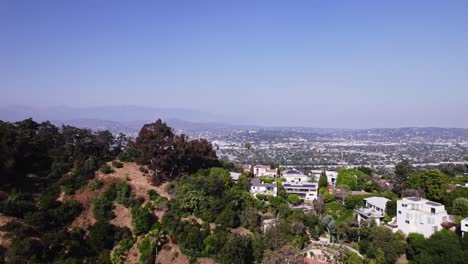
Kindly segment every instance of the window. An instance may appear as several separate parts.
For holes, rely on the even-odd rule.
[[[401,211],[398,211],[398,214],[401,214]]]
[[[435,208],[432,207],[431,210],[431,214],[435,214],[436,211]]]
[[[405,223],[409,224],[409,220],[405,220]]]

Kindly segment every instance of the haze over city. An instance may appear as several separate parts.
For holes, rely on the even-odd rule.
[[[0,6],[0,28],[2,35],[0,46],[0,104],[4,107],[15,105],[37,109],[62,105],[80,108],[129,105],[156,108],[187,109],[216,116],[213,120],[239,124],[349,128],[402,127],[415,126],[468,127],[468,86],[468,22],[466,1],[393,1],[385,3],[373,1],[296,1],[292,4],[278,1],[200,1],[183,3],[155,1],[132,2],[78,1],[73,3],[60,1],[1,1]]]

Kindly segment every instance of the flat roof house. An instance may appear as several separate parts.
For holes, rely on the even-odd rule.
[[[250,193],[254,195],[258,194],[262,194],[276,196],[277,194],[277,190],[278,190],[276,182],[272,183],[266,183],[261,181],[257,178],[253,178],[250,182]]]
[[[444,205],[442,204],[418,197],[407,197],[397,201],[397,221],[398,229],[406,234],[413,233],[418,233],[423,234],[426,238],[431,236],[435,232],[441,230],[443,223],[449,222],[449,218]]]
[[[364,199],[366,203],[364,207],[359,208],[355,209],[356,214],[357,212],[358,218],[358,222],[360,225],[363,220],[368,221],[374,220],[378,226],[379,225],[380,225],[383,218],[384,218],[386,209],[386,205],[388,201],[391,201],[389,199],[382,197],[369,197]]]
[[[318,198],[318,183],[283,183],[283,186],[287,194],[296,194],[302,199],[306,201],[312,201]]]
[[[310,182],[310,180],[309,176],[303,174],[299,171],[294,169],[289,169],[282,172],[282,177],[289,183],[301,183]]]

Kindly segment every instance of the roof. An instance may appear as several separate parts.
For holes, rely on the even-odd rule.
[[[435,202],[431,201],[427,201],[426,204],[433,206],[442,206],[442,204],[440,203]]]
[[[254,168],[257,168],[270,169],[270,166],[266,165],[255,165]]]
[[[302,174],[301,172],[295,169],[289,169],[282,172],[284,174]]]
[[[405,199],[413,201],[420,201],[423,199],[419,197],[405,197]]]
[[[277,184],[275,183],[266,183],[262,182],[258,179],[257,178],[253,178],[252,180],[251,178],[250,185],[252,186],[256,186],[273,187],[277,187]]]
[[[387,202],[391,200],[388,199],[383,197],[370,197],[363,199],[368,203],[382,209],[385,209],[386,207]]]
[[[230,178],[233,180],[238,180],[241,174],[242,173],[230,172]]]
[[[302,184],[298,183],[300,184],[283,183],[283,187],[315,187],[319,186],[315,183],[306,183]]]

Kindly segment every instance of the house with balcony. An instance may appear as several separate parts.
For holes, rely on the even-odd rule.
[[[431,236],[433,233],[442,229],[444,223],[451,222],[444,205],[439,203],[418,197],[406,197],[397,201],[397,220],[398,230],[401,230],[404,234],[415,233],[419,233],[423,235],[427,238]]]
[[[290,169],[286,170],[281,173],[283,178],[289,183],[305,183],[310,182],[310,177],[306,175],[295,169]]]
[[[326,169],[325,174],[327,178],[328,185],[333,188],[335,188],[336,182],[337,177],[338,173],[337,171],[331,171],[327,170]],[[321,173],[322,175],[323,170],[311,170],[311,173],[317,181],[319,180]]]
[[[269,195],[276,196],[278,191],[277,184],[276,182],[270,183],[266,183],[257,178],[253,178],[250,182],[250,193],[254,195],[259,194]]]
[[[462,234],[462,238],[464,235],[468,235],[468,234],[464,234],[468,232],[468,217],[466,218],[461,221],[460,228]]]
[[[365,202],[365,206],[360,208],[354,209],[358,217],[358,223],[360,224],[364,221],[368,222],[373,221],[378,225],[380,225],[386,213],[386,205],[389,199],[382,197],[369,197],[364,199]]]
[[[312,201],[318,198],[318,183],[306,183],[308,182],[300,183],[293,183],[285,182],[287,183],[283,183],[283,187],[288,194],[297,194],[302,200],[307,201]]]

